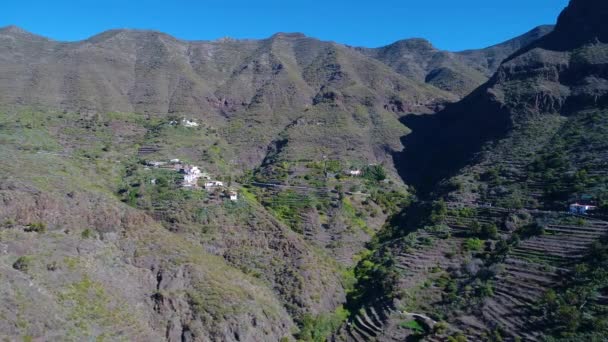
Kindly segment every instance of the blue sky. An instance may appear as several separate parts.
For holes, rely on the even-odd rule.
[[[485,47],[519,35],[538,25],[555,23],[557,17],[569,0],[513,0],[507,1],[485,0],[292,0],[163,0],[71,0],[5,0],[0,15],[0,26],[14,24],[32,32],[58,40],[79,40],[112,28],[134,28],[159,30],[183,39],[210,40],[223,37],[244,38],[265,38],[277,32],[301,32],[313,37],[357,46],[378,47],[404,38],[419,37],[426,38],[439,48],[453,50]]]

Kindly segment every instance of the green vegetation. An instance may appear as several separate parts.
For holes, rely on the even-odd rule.
[[[451,336],[448,336],[447,341],[450,342],[468,342],[468,339],[461,333],[457,333]]]
[[[33,257],[31,256],[21,256],[13,263],[12,267],[16,270],[22,271],[23,272],[27,272],[30,268],[33,262]]]
[[[347,309],[351,312],[356,312],[363,304],[383,299],[391,299],[398,295],[397,280],[399,276],[393,258],[388,249],[382,249],[374,253],[370,252],[365,253],[354,269],[354,274],[357,281],[353,290],[348,295]]]
[[[414,320],[409,320],[411,321],[402,322],[398,325],[402,328],[411,330],[416,334],[423,334],[425,333],[425,329],[423,327],[418,321]]]
[[[463,207],[461,208],[448,210],[448,214],[452,216],[460,217],[465,218],[472,218],[476,216],[478,211],[474,208],[470,207]]]
[[[35,222],[37,223],[32,223],[26,226],[24,230],[24,231],[29,232],[33,232],[42,233],[46,231],[46,226],[44,223],[40,222]]]
[[[71,312],[69,317],[80,331],[80,333],[91,334],[92,327],[98,325],[104,327],[114,327],[119,321],[121,325],[126,326],[134,324],[134,318],[127,310],[127,308],[111,303],[111,296],[107,294],[105,289],[102,284],[95,282],[85,275],[80,281],[72,283],[67,289],[60,294],[59,298],[62,303],[70,308]]]
[[[425,226],[424,230],[442,239],[447,239],[451,237],[451,231],[450,227],[444,224],[436,224],[438,225],[429,226]]]
[[[322,314],[315,316],[308,314],[304,315],[302,322],[302,326],[300,330],[296,335],[296,340],[304,342],[323,342],[327,341],[330,335],[337,330],[344,321],[348,318],[349,314],[347,310],[340,306],[336,310],[334,313]]]
[[[470,238],[466,240],[464,244],[464,248],[469,251],[476,252],[483,250],[484,242],[485,241],[478,239],[480,238]]]
[[[498,235],[498,228],[496,224],[492,223],[487,223],[481,224],[477,221],[473,221],[470,228],[471,232],[470,231],[471,235],[476,236],[482,239],[497,239]]]
[[[118,195],[121,197],[122,201],[132,206],[143,209],[164,209],[170,206],[177,206],[191,200],[203,200],[206,196],[206,192],[202,191],[194,191],[180,187],[183,175],[173,170],[165,169],[145,169],[143,160],[128,164],[125,168],[125,174],[122,185],[118,191]]]
[[[567,341],[584,340],[591,341],[600,340],[608,334],[608,307],[599,303],[598,298],[601,294],[605,294],[608,289],[608,238],[601,241],[594,243],[589,254],[582,262],[574,267],[574,272],[564,287],[559,289],[551,289],[546,292],[539,303],[537,310],[538,317],[546,326],[547,341]]]
[[[266,197],[262,200],[262,204],[271,210],[275,217],[287,224],[291,229],[299,233],[303,233],[302,222],[302,215],[304,211],[313,207],[314,203],[313,199],[310,197],[292,190],[284,190],[286,191],[281,191],[274,195]]]
[[[387,174],[382,165],[370,165],[364,170],[364,173],[363,177],[371,181],[378,182],[383,181],[387,178]]]
[[[92,237],[93,235],[93,231],[91,229],[87,228],[88,229],[83,230],[81,234],[81,237],[84,239],[88,239]]]
[[[407,193],[395,190],[389,191],[380,190],[372,191],[371,198],[372,200],[383,208],[386,213],[390,215],[396,214],[397,212],[410,205],[411,201],[411,196]]]
[[[600,204],[608,195],[608,175],[600,169],[601,162],[594,155],[595,151],[605,150],[608,146],[605,137],[608,132],[608,116],[603,111],[587,111],[571,116],[567,124],[563,126],[544,153],[538,156],[529,168],[530,178],[547,185],[544,194],[544,199],[557,208],[564,208],[570,202],[586,196],[597,200]]]
[[[442,200],[438,200],[440,201],[437,201],[432,204],[432,208],[429,216],[429,220],[431,224],[438,224],[442,223],[445,219],[448,212],[446,203]]]
[[[506,208],[563,208],[568,202],[588,196],[600,204],[600,212],[608,212],[608,184],[604,151],[608,150],[606,113],[556,112],[577,105],[576,93],[595,97],[594,105],[605,103],[603,83],[578,65],[594,61],[593,72],[603,68],[605,51],[595,48],[572,52],[556,51],[527,58],[551,72],[557,60],[556,77],[526,80],[523,65],[505,68],[506,77],[498,77],[460,105],[447,108],[471,113],[450,121],[455,132],[437,132],[423,144],[447,141],[443,163],[426,162],[434,149],[420,149],[425,163],[411,163],[425,178],[469,169],[476,176],[459,174],[435,188],[453,194],[431,193],[421,185],[420,202],[415,202],[381,164],[364,167],[363,177],[348,177],[344,171],[372,162],[356,159],[375,155],[377,160],[388,160],[409,130],[398,122],[399,116],[424,121],[428,116],[404,115],[408,112],[457,99],[433,86],[459,93],[482,82],[481,69],[460,71],[447,62],[433,61],[426,79],[411,81],[412,75],[393,75],[390,67],[410,61],[384,61],[389,67],[366,57],[366,52],[306,39],[285,39],[279,36],[269,44],[222,42],[214,45],[218,53],[208,54],[193,45],[192,55],[204,54],[212,67],[183,68],[179,41],[170,41],[151,61],[140,55],[137,72],[149,84],[128,95],[103,91],[108,84],[118,84],[110,71],[102,85],[95,82],[95,73],[59,78],[62,88],[74,90],[72,80],[79,80],[79,93],[60,102],[67,108],[92,108],[81,113],[13,113],[0,116],[0,144],[0,159],[12,161],[0,165],[4,202],[20,224],[6,223],[6,227],[22,226],[23,217],[49,217],[47,210],[63,209],[69,217],[50,220],[51,232],[40,222],[21,229],[3,229],[1,238],[10,248],[9,263],[17,257],[12,251],[42,251],[40,256],[20,256],[12,268],[31,273],[14,279],[35,279],[40,293],[62,308],[52,319],[72,326],[85,339],[145,339],[152,326],[132,327],[137,314],[125,311],[125,304],[153,295],[136,313],[148,318],[150,312],[161,320],[182,322],[195,338],[204,336],[194,329],[223,333],[250,329],[252,321],[282,339],[295,321],[301,326],[296,337],[303,341],[323,341],[361,307],[403,298],[403,306],[417,308],[437,319],[456,320],[452,313],[476,315],[486,327],[489,342],[511,338],[483,310],[484,299],[499,293],[493,278],[501,271],[497,263],[523,239],[548,233],[534,218],[501,222],[502,208],[491,210],[465,208],[448,210],[444,200],[488,202]],[[540,326],[548,326],[547,337],[587,341],[606,336],[606,244],[602,241],[573,271],[557,274],[567,282],[546,294],[538,308]],[[182,189],[179,175],[171,170],[144,168],[144,159],[166,160],[177,157],[195,163],[229,183],[252,164],[263,166],[238,178],[282,183],[296,190],[243,189],[242,200],[234,204],[215,193]],[[158,280],[157,289],[169,279],[172,290],[141,293],[141,287],[124,287],[134,293],[118,293],[140,267]],[[154,100],[155,95],[167,93],[163,82],[149,82],[169,66],[179,83],[168,99]],[[202,126],[190,129],[167,121],[180,121],[180,115],[165,112],[196,113]],[[71,48],[46,41],[42,55],[60,52],[66,64],[72,60]],[[338,298],[347,290],[348,308],[325,314],[333,290]],[[101,41],[110,47],[130,32],[90,40],[90,46],[79,45],[82,54]],[[365,247],[355,268],[347,270],[337,264]],[[137,108],[147,114],[103,113],[98,108]],[[425,332],[422,321],[410,320],[399,325],[417,334]],[[458,151],[475,152],[484,163],[471,165]],[[411,43],[388,46],[376,60],[404,54],[391,50]],[[415,137],[426,125],[417,125],[404,151],[416,150]],[[22,46],[33,47],[14,38],[15,56],[23,56]],[[47,77],[45,63],[36,64],[35,76]],[[108,278],[108,266],[118,270],[125,279]],[[6,325],[23,329],[28,315]],[[20,102],[38,98],[43,104],[49,96],[18,96]],[[592,220],[570,222],[587,232]],[[137,32],[141,45],[149,48],[148,34]],[[436,332],[450,334],[457,330],[437,324]],[[471,231],[448,227],[454,218]],[[517,131],[529,121],[537,120],[534,129]],[[187,310],[163,310],[167,303],[179,305]],[[92,62],[127,61],[106,56]],[[55,94],[53,82],[44,82],[48,94]],[[462,334],[454,334],[448,341],[467,341]],[[373,235],[388,215],[389,221],[378,235]],[[227,100],[204,94],[233,94]],[[572,65],[578,67],[564,77],[560,73]],[[555,78],[568,79],[569,84],[552,84]],[[22,200],[37,207],[12,205]],[[489,93],[492,100],[474,104]],[[492,49],[492,58],[507,57]],[[7,77],[18,83],[29,77]],[[1,311],[0,322],[12,317]],[[572,78],[584,73],[585,83]],[[321,89],[312,100],[310,89]],[[8,290],[20,288],[9,280]],[[115,330],[100,336],[93,336],[99,331]],[[84,65],[78,70],[101,70]],[[494,153],[499,145],[509,152]],[[53,254],[62,244],[70,247]],[[550,249],[560,248],[559,239]],[[399,290],[397,284],[412,284]]]
[[[517,230],[516,233],[520,237],[524,238],[528,238],[545,234],[545,227],[539,223],[537,222],[533,222],[533,223],[525,225]]]

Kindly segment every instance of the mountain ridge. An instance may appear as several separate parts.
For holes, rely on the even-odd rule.
[[[603,337],[607,332],[601,314],[608,296],[605,280],[599,278],[608,256],[603,238],[608,232],[608,168],[607,56],[600,10],[606,4],[592,0],[573,0],[556,27],[544,26],[484,50],[443,52],[424,39],[402,40],[377,49],[357,48],[291,33],[278,33],[261,40],[184,41],[161,32],[142,30],[109,30],[79,42],[57,42],[30,35],[15,27],[0,30],[0,157],[11,162],[0,164],[0,203],[0,273],[0,292],[8,299],[0,307],[0,333],[11,339],[144,339],[178,341],[328,341],[341,342],[410,340],[449,341],[506,341]],[[585,199],[597,205],[599,214],[576,218],[564,212],[570,203]],[[185,177],[194,164],[216,185],[183,186]],[[564,40],[582,22],[592,23],[575,41],[551,50],[552,44]]]
[[[172,37],[176,40],[187,42],[216,42],[225,40],[236,41],[258,41],[270,39],[275,36],[279,36],[296,39],[301,38],[308,38],[326,42],[334,43],[356,49],[381,49],[393,45],[410,42],[423,42],[433,47],[433,43],[424,37],[413,37],[400,39],[386,45],[374,47],[356,46],[332,40],[324,40],[313,37],[301,32],[285,32],[281,31],[274,33],[267,37],[263,38],[236,38],[227,36],[214,39],[183,39],[164,32],[159,30],[151,29],[129,28],[111,28],[82,39],[74,40],[60,40],[49,37],[26,30],[19,26],[13,24],[10,24],[0,27],[0,33],[17,33],[26,34],[42,38],[61,43],[76,43],[85,41],[100,35],[117,32],[152,33],[162,34]],[[539,32],[543,35],[545,31],[549,31],[555,26],[551,24],[542,24],[516,37],[484,47],[469,49],[450,51],[452,50],[440,50],[442,51],[451,52],[456,54],[487,49],[507,44],[511,42],[516,42],[523,39],[524,42],[529,42],[525,37],[530,37]]]
[[[405,183],[414,185],[421,200],[403,211],[378,238],[374,255],[370,260],[390,282],[361,282],[362,289],[369,297],[349,326],[344,326],[339,335],[352,342],[371,335],[377,342],[419,337],[431,341],[521,341],[561,341],[604,340],[608,333],[603,322],[608,303],[605,299],[607,292],[608,180],[605,169],[608,165],[608,147],[606,137],[608,126],[608,45],[604,20],[608,2],[596,0],[571,0],[552,32],[513,53],[487,82],[459,101],[432,115],[405,115],[401,121],[413,131],[403,138],[404,150],[395,156]],[[411,319],[425,327],[424,332],[402,329]],[[594,209],[583,214],[574,212],[577,203],[590,203]],[[368,317],[379,310],[383,319],[380,325]],[[378,293],[389,294],[382,301],[377,298]]]

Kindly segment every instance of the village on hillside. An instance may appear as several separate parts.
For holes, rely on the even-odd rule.
[[[238,192],[236,189],[225,186],[224,182],[218,180],[214,180],[209,173],[201,171],[201,169],[197,166],[184,163],[178,159],[172,159],[168,162],[160,161],[150,161],[146,162],[147,168],[158,168],[175,171],[183,175],[181,182],[181,187],[194,190],[204,190],[210,193],[215,192],[221,192],[229,199],[234,202],[238,201]],[[156,179],[152,179],[150,183],[154,184],[156,183]]]

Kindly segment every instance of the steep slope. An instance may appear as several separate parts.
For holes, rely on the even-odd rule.
[[[329,118],[335,113],[351,127],[345,133],[358,134],[369,127],[383,129],[382,125],[407,112],[430,112],[438,105],[456,99],[453,95],[426,84],[399,75],[383,64],[338,44],[320,41],[297,34],[278,34],[268,39],[256,41],[223,40],[212,42],[186,42],[158,32],[118,30],[109,31],[80,42],[68,43],[57,42],[33,35],[14,28],[0,29],[0,57],[2,72],[0,103],[35,106],[83,113],[132,112],[155,116],[166,115],[186,116],[206,123],[222,131],[224,137],[234,148],[246,168],[259,164],[264,157],[268,146],[284,129],[298,119],[318,122],[318,116]],[[368,140],[366,132],[361,139],[366,156],[384,158],[386,153],[373,153],[386,145],[398,147],[395,133]],[[361,114],[361,130],[352,115],[357,109]],[[323,125],[333,131],[341,129],[332,121]],[[346,147],[341,144],[333,147],[337,153],[345,153]],[[320,135],[326,135],[321,126]],[[246,129],[255,125],[257,129]]]
[[[491,77],[495,71],[499,68],[500,64],[511,55],[521,49],[529,45],[550,33],[554,29],[554,25],[543,25],[537,27],[526,33],[520,36],[499,44],[482,49],[461,51],[456,53],[466,59],[468,63],[488,77]]]
[[[411,207],[383,234],[371,262],[382,265],[384,274],[390,274],[395,279],[386,299],[368,302],[376,308],[386,305],[381,326],[371,329],[367,321],[342,331],[347,340],[360,340],[362,336],[372,334],[378,340],[416,336],[435,341],[447,339],[530,341],[545,340],[604,340],[607,333],[604,323],[606,309],[605,244],[608,228],[605,213],[608,190],[605,168],[608,163],[606,139],[608,38],[603,20],[608,12],[608,5],[605,1],[573,0],[560,16],[554,31],[509,57],[500,67],[492,79],[462,101],[433,116],[406,116],[403,121],[413,130],[403,141],[405,148],[400,169],[406,180],[416,185],[425,200]],[[590,201],[600,208],[584,216],[567,214],[567,205],[576,201]]]
[[[347,295],[361,301],[391,290],[390,282],[402,274],[392,270],[394,253],[403,264],[415,268],[414,279],[400,278],[400,287],[425,289],[420,279],[435,272],[428,269],[452,267],[469,256],[463,252],[447,257],[441,251],[457,248],[463,240],[439,240],[436,250],[426,253],[436,237],[445,233],[429,224],[429,230],[411,238],[403,251],[399,242],[387,244],[380,261],[364,247],[378,231],[383,232],[367,248],[391,235],[380,230],[386,220],[411,201],[409,190],[396,176],[392,156],[405,157],[414,168],[419,154],[436,147],[431,143],[410,144],[421,133],[416,125],[404,141],[408,148],[402,156],[400,138],[411,131],[398,122],[411,113],[433,113],[485,80],[484,72],[459,62],[459,55],[435,51],[428,43],[418,41],[396,44],[386,55],[399,60],[402,47],[427,51],[410,66],[412,73],[396,73],[393,66],[355,49],[294,34],[281,33],[260,41],[185,42],[155,31],[111,30],[77,43],[57,42],[11,27],[0,29],[0,104],[6,105],[0,114],[0,136],[2,157],[0,190],[5,204],[0,210],[3,279],[10,279],[1,290],[10,301],[1,306],[4,327],[0,329],[7,339],[116,339],[188,341],[205,340],[250,341],[292,339],[324,339],[344,317],[343,304]],[[222,192],[184,189],[176,169],[151,167],[155,162],[176,159],[197,165],[239,191],[239,201],[229,201]],[[466,156],[506,126],[487,119],[486,136],[472,140],[450,156],[464,165]],[[371,334],[395,313],[368,308],[358,321]],[[353,276],[369,281],[375,291],[352,287]],[[438,145],[450,139],[441,124],[437,126]],[[199,126],[180,125],[182,118],[194,120]],[[449,147],[431,157],[454,152]],[[483,90],[466,100],[473,103]],[[353,273],[348,268],[361,259]],[[429,172],[432,181],[441,176]],[[386,303],[372,302],[384,309]]]
[[[265,283],[233,268],[221,258],[211,254],[197,242],[166,230],[149,216],[118,201],[108,184],[121,167],[112,158],[100,159],[97,165],[87,159],[60,153],[55,149],[60,146],[49,132],[40,125],[51,125],[51,120],[42,120],[22,130],[3,114],[0,135],[2,142],[1,159],[8,161],[0,166],[0,189],[1,243],[0,271],[3,281],[0,290],[4,299],[0,311],[0,335],[5,339],[77,340],[103,338],[114,340],[216,340],[239,341],[277,340],[291,335],[295,326],[283,304]]]
[[[598,26],[597,33],[577,38],[578,34],[564,29],[570,26],[567,18],[562,18],[570,12],[564,12],[559,22],[559,31],[555,31],[510,57],[503,63],[491,80],[462,101],[451,106],[436,116],[413,117],[403,118],[407,126],[420,128],[404,138],[404,143],[410,142],[414,145],[423,140],[428,142],[425,149],[410,149],[405,151],[404,158],[420,167],[408,169],[407,165],[402,169],[404,177],[413,183],[424,187],[452,174],[467,163],[487,142],[529,129],[539,120],[544,120],[547,124],[545,132],[530,132],[531,139],[551,138],[551,129],[559,127],[549,123],[556,113],[567,119],[571,113],[590,108],[601,108],[604,104],[606,93],[604,83],[604,55],[605,45],[602,41],[602,27]],[[525,141],[521,141],[522,148],[534,149],[544,146],[539,143],[525,145]],[[432,167],[432,172],[425,172],[426,181],[422,180],[420,171],[426,167]],[[490,145],[488,155],[492,154]]]
[[[463,51],[454,53],[437,49],[429,42],[423,39],[413,39],[403,40],[384,47],[374,49],[358,48],[357,50],[386,64],[398,73],[410,78],[427,83],[439,88],[456,94],[463,97],[482,84],[495,72],[502,61],[521,48],[526,46],[550,32],[553,27],[548,25],[538,27],[514,39],[484,49]]]
[[[7,222],[2,232],[23,231],[45,227],[52,232],[37,235],[41,244],[73,258],[70,239],[48,242],[56,230],[76,231],[75,240],[99,241],[103,231],[122,223],[104,219],[104,215],[115,216],[109,208],[118,207],[146,218],[137,228],[153,227],[161,242],[145,248],[184,252],[177,262],[165,262],[162,270],[153,270],[159,278],[156,291],[143,287],[135,294],[152,302],[134,319],[138,325],[166,327],[168,340],[276,340],[324,323],[344,301],[351,277],[345,270],[384,221],[407,196],[391,169],[391,151],[400,149],[399,137],[408,131],[397,122],[404,113],[432,110],[455,96],[396,74],[383,64],[337,44],[317,41],[297,34],[279,34],[262,41],[183,42],[158,32],[113,30],[76,43],[57,42],[10,27],[0,30],[1,103],[5,105],[0,118],[4,154],[15,162],[3,170],[3,176],[18,184],[1,219]],[[90,290],[101,297],[94,310],[106,310],[93,317],[64,318],[90,320],[90,326],[52,330],[53,337],[94,338],[107,331],[111,338],[122,337],[119,326],[111,326],[116,303],[106,300],[105,294],[116,292],[118,298],[130,295],[100,276],[111,273],[105,265],[95,265],[82,284],[54,284],[59,289],[76,287],[80,292],[74,301],[85,302]],[[241,200],[234,204],[218,192],[182,189],[177,172],[147,167],[149,162],[176,159],[197,165],[240,191]],[[314,194],[303,194],[301,207],[287,190],[270,198],[289,198],[280,203],[265,201],[266,195],[251,185],[250,173],[261,173],[276,180],[282,167],[308,165],[298,176]],[[38,326],[48,323],[38,316],[31,321],[35,329],[21,326],[20,316],[29,314],[34,297],[27,295],[20,304],[24,310],[8,305],[5,311],[19,313],[9,320],[8,339],[24,337],[48,338]],[[36,261],[41,256],[18,244],[5,260],[5,266],[42,278],[48,276]],[[30,206],[20,208],[18,198],[29,189],[59,203],[63,197],[85,199],[98,192],[104,193],[103,203],[61,208],[33,198]],[[370,181],[342,177],[349,168],[384,162],[393,181],[389,183],[383,167]],[[60,297],[48,299],[47,312],[65,312]],[[180,268],[183,260],[219,266],[209,269]],[[249,302],[245,297],[263,304],[246,319],[241,316]],[[49,204],[53,212],[64,212],[65,223],[50,214],[27,215],[46,211]],[[139,236],[118,236],[115,243],[138,243]],[[125,255],[113,250],[107,253],[122,267]],[[240,275],[258,297],[238,288]],[[151,327],[142,338],[157,339],[159,328]],[[133,268],[125,271],[126,282],[137,283]],[[69,280],[74,267],[61,267],[61,276]],[[323,162],[331,165],[332,174],[318,171]],[[182,118],[194,120],[199,126],[183,127]],[[138,330],[124,333],[126,339],[139,339]],[[227,275],[206,274],[225,268]],[[29,168],[33,173],[19,173],[16,168]],[[101,244],[95,253],[114,247]],[[5,239],[21,243],[22,235]],[[258,311],[267,312],[268,318],[259,318]],[[375,218],[361,219],[369,211]],[[6,294],[20,297],[12,288]],[[214,281],[210,284],[201,283],[202,278]],[[227,309],[218,303],[225,298]]]

